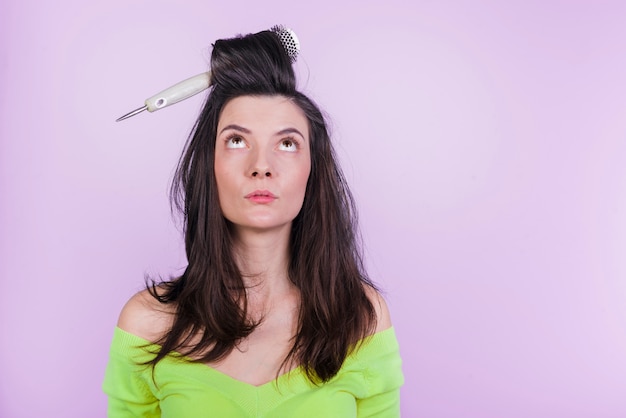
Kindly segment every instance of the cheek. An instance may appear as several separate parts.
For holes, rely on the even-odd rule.
[[[300,171],[297,177],[297,186],[299,191],[300,189],[303,199],[306,192],[306,191],[308,180],[310,176],[310,164],[307,168]]]
[[[222,192],[221,191],[223,187],[224,179],[225,177],[222,168],[216,163],[214,167],[214,174],[218,192]]]
[[[310,176],[310,165],[307,170],[302,173],[301,178],[301,183],[303,188],[306,189],[307,184]]]
[[[229,193],[229,191],[233,189],[232,181],[233,177],[228,169],[228,167],[216,160],[214,168],[215,180],[217,186],[218,196],[223,197],[227,196]]]

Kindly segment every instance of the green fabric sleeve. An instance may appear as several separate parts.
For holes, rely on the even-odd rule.
[[[380,354],[375,361],[366,361],[363,370],[363,377],[367,385],[368,391],[367,397],[357,399],[357,418],[364,418],[368,417],[385,418],[400,417],[400,388],[404,382],[401,364],[401,359],[398,352],[398,344],[394,334],[393,339],[378,340],[372,343],[367,349],[377,350]]]
[[[357,400],[357,417],[360,418],[372,417],[381,418],[389,418],[400,417],[400,396],[399,389],[395,389],[388,392],[382,393],[363,399]]]
[[[152,390],[152,378],[151,367],[138,364],[150,358],[148,353],[130,344],[129,335],[115,332],[111,346],[109,362],[106,369],[103,389],[108,397],[108,407],[107,416],[112,418],[140,417],[144,418],[161,417],[158,400]]]

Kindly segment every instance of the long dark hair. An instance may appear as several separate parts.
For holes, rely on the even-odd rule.
[[[251,320],[248,313],[245,285],[232,253],[232,240],[229,224],[221,212],[214,172],[216,133],[221,110],[230,99],[244,95],[278,95],[286,97],[302,109],[308,120],[311,152],[311,168],[302,209],[293,222],[290,240],[289,278],[300,291],[300,304],[297,332],[293,340],[293,345],[282,366],[294,362],[301,365],[312,382],[327,381],[336,374],[355,344],[375,329],[376,321],[375,309],[366,294],[365,285],[375,288],[364,272],[356,226],[356,212],[353,200],[337,162],[323,115],[314,102],[296,90],[296,79],[288,56],[274,32],[265,31],[256,34],[218,41],[214,44],[211,59],[212,89],[182,154],[171,189],[172,203],[184,214],[185,240],[188,265],[181,277],[162,283],[148,282],[148,291],[162,304],[174,304],[176,313],[171,328],[158,342],[160,349],[150,363],[155,365],[169,353],[175,351],[203,362],[216,361],[228,355],[238,342],[253,332],[258,323]]]

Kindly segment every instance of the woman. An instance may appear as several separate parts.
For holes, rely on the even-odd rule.
[[[183,154],[173,183],[172,196],[184,215],[188,265],[183,275],[165,283],[152,283],[131,299],[122,310],[114,336],[103,389],[109,397],[109,416],[176,417],[391,417],[399,415],[399,388],[403,381],[397,344],[385,302],[364,272],[356,240],[354,205],[335,158],[323,116],[315,104],[298,90],[289,58],[275,34],[267,31],[214,43],[211,61],[212,89]]]

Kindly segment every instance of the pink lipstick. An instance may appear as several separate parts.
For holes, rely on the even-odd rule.
[[[278,198],[270,192],[266,190],[257,190],[245,196],[245,198],[255,203],[261,204],[265,204],[270,203]]]

